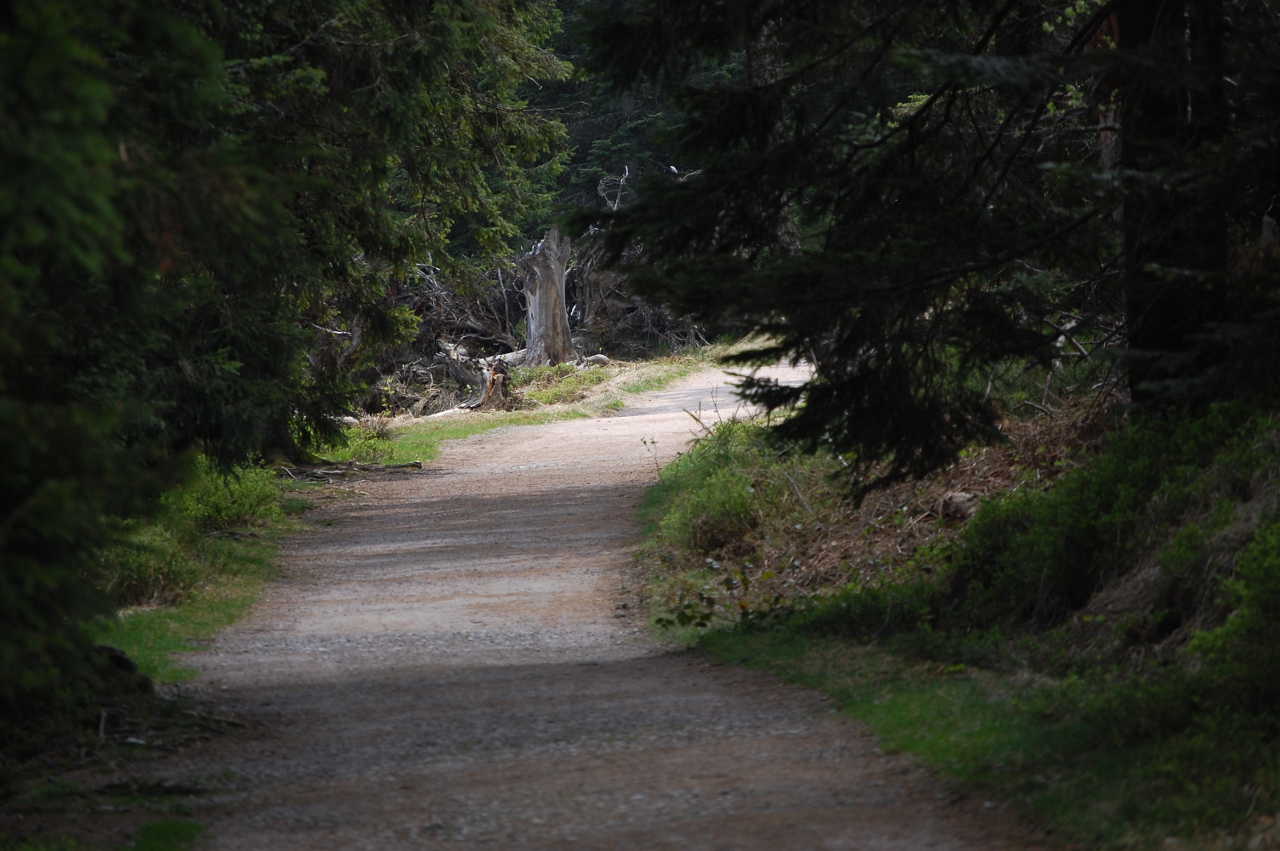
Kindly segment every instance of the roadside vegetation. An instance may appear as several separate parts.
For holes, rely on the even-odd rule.
[[[701,369],[715,365],[723,355],[735,349],[731,343],[688,348],[680,352],[638,361],[613,360],[601,365],[560,364],[555,366],[517,368],[512,377],[512,385],[517,391],[523,405],[541,409],[546,406],[577,405],[577,410],[587,415],[598,415],[617,408],[625,395],[659,390],[671,383]]]
[[[164,495],[161,512],[153,518],[128,524],[121,539],[101,552],[99,585],[110,596],[117,615],[102,622],[94,631],[97,642],[120,648],[136,663],[143,674],[163,683],[187,680],[192,672],[173,659],[175,653],[195,648],[193,643],[211,637],[217,630],[240,617],[272,572],[271,564],[280,534],[293,526],[287,521],[305,510],[309,503],[282,486],[273,470],[260,467],[242,467],[225,476],[199,457],[189,481]]]
[[[1270,402],[1232,402],[1174,418],[1128,417],[1103,395],[1072,398],[1031,418],[1005,418],[1002,443],[965,450],[958,462],[929,477],[870,492],[860,503],[850,498],[846,459],[830,453],[800,454],[755,422],[722,423],[664,471],[647,504],[650,535],[643,556],[654,619],[674,637],[697,643],[721,659],[756,666],[833,695],[847,712],[869,723],[889,748],[912,752],[953,780],[959,793],[1011,803],[1057,838],[1088,848],[1155,848],[1175,836],[1187,847],[1262,848],[1280,843],[1274,816],[1280,805],[1280,727],[1274,713],[1280,690],[1280,416]]]

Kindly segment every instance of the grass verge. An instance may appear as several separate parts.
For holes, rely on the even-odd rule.
[[[112,835],[117,847],[144,849],[186,849],[195,841],[200,825],[172,817],[185,814],[185,806],[172,788],[97,787],[61,779],[68,770],[105,765],[118,772],[157,749],[176,749],[236,727],[235,721],[212,716],[190,701],[153,695],[150,683],[175,683],[195,674],[179,658],[244,613],[272,574],[277,541],[307,503],[284,487],[271,470],[249,466],[225,477],[204,460],[196,457],[184,482],[165,494],[153,516],[129,523],[101,554],[91,580],[120,610],[90,628],[91,641],[121,650],[149,681],[128,670],[119,656],[96,656],[93,677],[80,684],[52,710],[37,716],[0,719],[0,799],[0,832],[19,830],[24,837],[0,847],[21,849],[102,847],[103,836]]]
[[[94,632],[95,641],[121,649],[137,664],[140,671],[160,683],[173,683],[190,679],[196,672],[176,660],[179,654],[198,649],[200,643],[213,637],[221,629],[240,619],[257,598],[264,584],[273,574],[279,529],[256,531],[253,538],[242,540],[211,540],[203,544],[199,558],[204,565],[216,565],[216,570],[205,575],[196,589],[180,602],[172,605],[125,608],[113,619],[102,623]]]

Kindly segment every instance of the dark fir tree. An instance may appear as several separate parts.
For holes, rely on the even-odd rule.
[[[563,28],[554,40],[555,52],[574,66],[575,72],[565,79],[548,83],[530,97],[533,104],[562,120],[568,130],[569,158],[558,182],[557,205],[560,212],[571,212],[579,208],[611,206],[631,195],[625,184],[644,175],[669,174],[671,168],[681,168],[674,160],[670,135],[678,120],[677,110],[656,86],[639,84],[623,92],[615,89],[585,66],[591,48],[589,26],[593,9],[600,5],[598,0],[558,0],[563,14]],[[620,180],[623,184],[620,197],[617,187]]]
[[[650,181],[635,205],[604,218],[615,254],[642,258],[627,269],[639,289],[702,318],[766,334],[773,344],[747,358],[801,357],[815,365],[814,378],[798,389],[751,381],[750,395],[772,406],[803,403],[781,431],[848,452],[889,479],[924,472],[953,458],[972,439],[993,436],[998,412],[988,391],[991,372],[1002,364],[1051,363],[1065,339],[1102,343],[1106,321],[1128,323],[1123,361],[1140,402],[1151,406],[1242,391],[1238,383],[1217,381],[1227,364],[1266,356],[1274,328],[1274,266],[1256,266],[1249,284],[1229,282],[1227,235],[1251,252],[1277,185],[1276,23],[1262,3],[1129,0],[1115,4],[754,1],[718,3],[602,2],[593,29],[593,63],[622,87],[661,85],[683,113],[678,158],[697,173],[682,181]]]

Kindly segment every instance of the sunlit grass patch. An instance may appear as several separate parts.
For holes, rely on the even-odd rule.
[[[330,446],[321,450],[326,459],[338,462],[352,461],[383,464],[402,464],[417,461],[428,462],[437,458],[445,441],[462,439],[503,427],[537,425],[589,416],[587,412],[573,407],[550,410],[524,410],[504,412],[481,412],[432,417],[410,422],[392,428],[386,438],[371,438],[362,434],[354,426],[348,433],[349,442],[344,446]]]
[[[170,605],[126,608],[113,619],[102,622],[94,632],[95,641],[122,649],[135,662],[143,673],[162,683],[184,681],[194,676],[195,671],[179,662],[177,654],[198,649],[200,642],[211,638],[217,631],[241,618],[259,594],[263,585],[274,573],[277,533],[264,533],[258,538],[210,538],[200,543],[202,575],[181,601]]]
[[[586,397],[593,388],[616,376],[621,370],[620,366],[612,364],[583,367],[570,363],[555,366],[539,367],[519,367],[512,371],[511,385],[523,399],[542,405],[566,404],[580,401]]]
[[[619,389],[626,393],[636,394],[657,391],[684,377],[713,364],[707,356],[673,356],[655,361],[647,364],[633,376],[627,378],[619,385]]]

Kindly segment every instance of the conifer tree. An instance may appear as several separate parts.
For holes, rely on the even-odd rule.
[[[1220,380],[1273,335],[1275,282],[1226,289],[1226,232],[1253,235],[1277,186],[1275,72],[1274,24],[1256,3],[1205,4],[1136,0],[1107,4],[746,0],[730,4],[650,2],[603,3],[593,29],[594,65],[621,86],[661,85],[683,113],[681,158],[697,176],[642,186],[637,204],[609,215],[585,216],[607,226],[615,257],[640,258],[627,269],[638,289],[709,321],[763,333],[774,343],[745,359],[801,358],[814,364],[814,378],[799,389],[749,381],[751,396],[772,406],[803,403],[780,431],[849,454],[861,469],[877,464],[883,481],[921,473],[945,463],[974,438],[993,437],[999,412],[989,391],[991,371],[1002,364],[1052,363],[1065,339],[1103,342],[1106,322],[1128,322],[1122,361],[1142,402],[1152,406],[1241,392],[1239,383]],[[1117,131],[1124,150],[1118,161],[1108,152]],[[1119,22],[1120,41],[1106,35]]]

